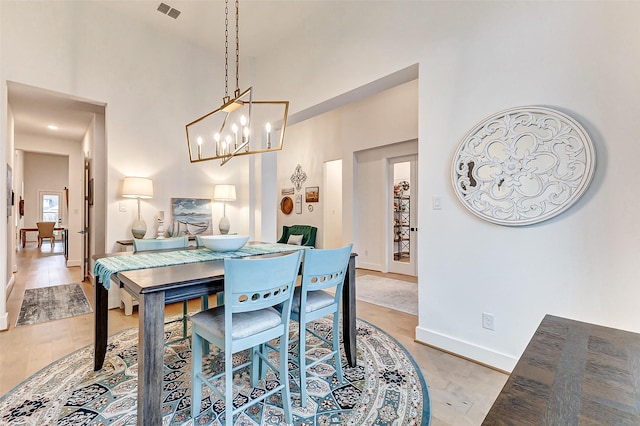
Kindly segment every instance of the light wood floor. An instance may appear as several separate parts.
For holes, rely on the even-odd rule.
[[[72,352],[93,342],[93,314],[15,328],[16,321],[25,289],[80,282],[80,268],[65,268],[61,243],[57,243],[53,253],[48,243],[39,250],[33,242],[17,253],[18,271],[15,275],[15,286],[7,302],[10,329],[0,333],[0,396],[4,394],[48,364]],[[412,355],[420,367],[429,386],[432,408],[432,425],[480,425],[485,416],[507,379],[507,375],[415,342],[414,337],[418,317],[379,306],[358,301],[357,310],[358,317],[371,322],[394,336]],[[133,316],[126,317],[121,309],[114,309],[109,311],[109,333],[113,334],[123,329],[137,326],[137,307]],[[358,274],[377,274],[416,283],[416,278],[358,270]],[[89,282],[81,284],[87,296],[93,304],[93,285]],[[181,312],[181,304],[167,305],[167,315]],[[193,301],[192,309],[197,310],[199,302]]]

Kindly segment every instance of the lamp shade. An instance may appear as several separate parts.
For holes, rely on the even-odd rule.
[[[216,201],[224,201],[222,202],[231,201],[236,201],[236,192],[235,185],[229,184],[218,184],[220,185],[215,185],[213,199]]]
[[[125,177],[123,183],[122,196],[128,198],[143,198],[147,199],[153,197],[153,184],[151,179],[138,177]]]

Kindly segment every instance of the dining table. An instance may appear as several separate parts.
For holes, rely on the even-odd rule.
[[[114,283],[137,299],[139,303],[138,360],[138,390],[137,425],[162,425],[162,399],[164,356],[164,328],[165,304],[200,298],[202,296],[214,295],[224,290],[224,260],[208,254],[206,249],[190,248],[177,250],[161,250],[141,253],[123,252],[94,256],[95,292],[95,311],[94,371],[102,370],[106,355],[108,335],[108,288]],[[343,343],[348,365],[356,366],[356,342],[355,253],[351,253],[342,291]],[[310,248],[274,243],[250,243],[237,252],[225,253],[223,257],[238,257],[275,256]],[[131,258],[113,259],[120,256],[132,256]],[[178,259],[174,261],[166,261],[167,258]],[[180,259],[188,259],[183,264]]]

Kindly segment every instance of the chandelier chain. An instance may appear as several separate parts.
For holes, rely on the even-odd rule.
[[[225,0],[225,99],[229,99],[228,90],[228,0]]]
[[[236,14],[236,20],[235,24],[236,38],[236,98],[239,94],[240,89],[239,86],[239,0],[235,0]]]

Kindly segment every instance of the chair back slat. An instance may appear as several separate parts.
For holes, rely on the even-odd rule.
[[[165,249],[186,248],[188,245],[188,236],[184,236],[160,239],[133,239],[134,252],[140,252],[145,251]]]
[[[301,250],[288,255],[267,258],[249,259],[224,259],[225,281],[225,307],[229,307],[232,313],[251,311],[277,305],[289,301],[294,289],[301,256]]]
[[[339,249],[306,250],[304,257],[302,285],[304,291],[309,291],[322,290],[334,287],[336,288],[336,293],[340,294],[348,265],[350,255],[352,248],[352,244]]]

